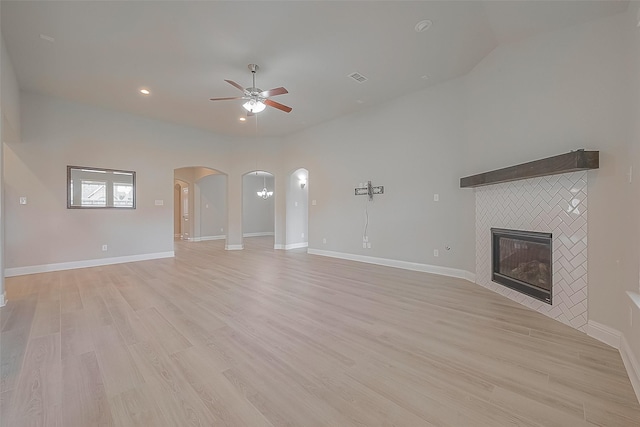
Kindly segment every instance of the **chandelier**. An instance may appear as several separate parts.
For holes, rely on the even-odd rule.
[[[273,194],[273,192],[272,191],[268,191],[266,187],[266,176],[267,175],[263,176],[263,188],[262,190],[257,192],[258,197],[260,197],[265,200],[272,196]]]

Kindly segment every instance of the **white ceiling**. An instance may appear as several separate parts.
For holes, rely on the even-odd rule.
[[[627,9],[628,1],[349,1],[301,1],[157,2],[145,1],[115,2],[1,1],[2,33],[22,89],[196,127],[228,135],[281,136],[464,75],[499,44],[621,12]],[[211,102],[208,98],[234,96],[241,93],[223,80],[231,79],[246,87],[251,85],[248,63],[260,64],[256,85],[264,90],[284,85],[291,92],[273,99],[294,108],[289,114],[270,108],[258,115],[258,131],[252,118],[240,123],[244,111],[240,101]],[[418,34],[413,27],[424,18],[434,22],[430,30]],[[360,85],[346,76],[355,70],[370,79]],[[137,91],[147,86],[153,94],[144,98]],[[55,38],[55,43],[40,38],[40,34]]]

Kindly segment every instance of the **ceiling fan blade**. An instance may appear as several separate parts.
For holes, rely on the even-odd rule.
[[[259,96],[265,97],[265,98],[288,93],[287,89],[283,87],[278,87],[280,88],[276,88],[261,92]]]
[[[292,108],[269,99],[264,99],[264,104],[278,109],[287,113],[291,112]]]
[[[235,82],[230,80],[226,80],[225,78],[225,81],[233,86],[246,93],[246,90],[242,86]]]
[[[222,98],[212,98],[209,100],[213,101],[228,100],[243,99],[243,97],[224,97]]]

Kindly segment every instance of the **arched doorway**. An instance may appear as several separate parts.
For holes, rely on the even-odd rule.
[[[180,225],[180,230],[178,239],[195,242],[206,240],[222,240],[226,238],[227,211],[227,175],[215,169],[204,167],[183,167],[174,170],[174,230]]]
[[[189,240],[188,217],[189,210],[188,195],[188,190],[189,184],[183,180],[174,179],[174,238],[181,240]]]
[[[267,249],[273,249],[274,245],[275,221],[275,182],[274,175],[266,171],[252,171],[243,175],[242,180],[242,220],[243,240],[245,248],[254,249],[262,248]]]
[[[309,201],[309,171],[303,167],[295,170],[289,175],[287,185],[286,212],[286,233],[285,250],[308,247],[309,236],[308,235],[308,225],[309,211],[308,207]]]

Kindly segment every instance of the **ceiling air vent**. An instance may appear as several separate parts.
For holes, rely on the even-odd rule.
[[[368,78],[357,72],[355,72],[350,74],[347,76],[351,78],[354,80],[359,83],[362,83],[368,80]]]

